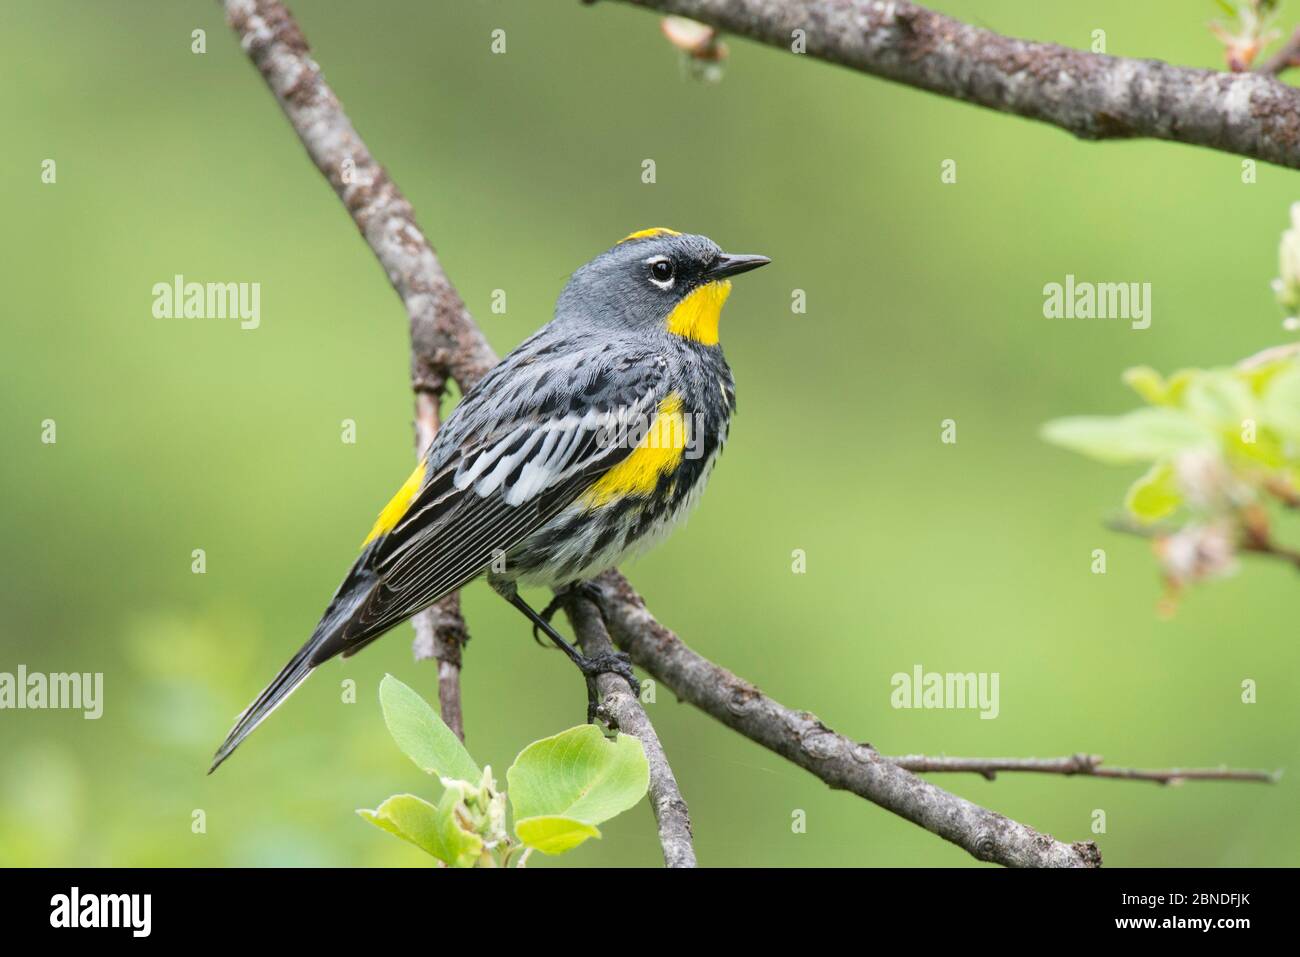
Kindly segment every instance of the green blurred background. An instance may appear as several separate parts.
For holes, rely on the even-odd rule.
[[[1040,442],[1037,427],[1056,415],[1132,408],[1121,369],[1223,364],[1284,338],[1268,285],[1297,174],[1265,166],[1244,186],[1238,157],[1157,142],[1082,144],[1061,133],[734,39],[723,83],[689,81],[650,14],[615,4],[515,2],[351,4],[300,0],[292,8],[354,123],[406,193],[486,335],[503,354],[548,318],[566,274],[633,228],[661,224],[709,234],[728,249],[769,254],[775,265],[737,282],[722,328],[740,395],[731,441],[698,514],[665,545],[626,570],[659,616],[702,653],[882,752],[1044,756],[1091,750],[1120,765],[1299,766],[1295,572],[1261,563],[1189,595],[1172,621],[1155,615],[1161,585],[1146,545],[1102,528],[1136,471],[1098,466]],[[385,735],[375,691],[385,671],[435,696],[435,668],[411,661],[409,624],[354,659],[325,666],[212,778],[203,772],[231,721],[307,636],[373,519],[412,464],[406,320],[397,297],[211,3],[7,1],[0,12],[4,298],[0,671],[104,671],[106,713],[0,711],[0,863],[32,865],[425,865],[429,859],[352,815],[395,792],[432,789]],[[718,865],[970,865],[966,853],[784,762],[661,691],[651,711],[691,808],[701,862]],[[943,786],[1069,841],[1089,838],[1094,809],[1107,812],[1100,845],[1108,865],[1285,865],[1300,857],[1295,776],[1275,786],[1209,783],[1179,787],[1009,775],[936,777]],[[582,685],[562,656],[536,648],[519,616],[477,583],[463,596],[471,631],[464,681],[469,747],[501,773],[524,744],[581,720]],[[1084,47],[1104,28],[1111,53],[1217,67],[1213,3],[951,1],[936,6],[1002,32]],[[1001,716],[890,708],[890,676],[914,666],[1001,674]],[[1121,321],[1045,320],[1041,288],[1064,277],[1153,283],[1153,325],[1139,332]],[[261,282],[261,328],[242,332],[233,321],[152,318],[152,285],[179,273],[198,281]],[[661,858],[644,804],[559,864],[656,865]],[[1109,574],[1090,574],[1092,549],[1108,549]],[[939,443],[940,420],[958,421],[958,444]],[[1239,702],[1243,679],[1259,682],[1258,704]],[[958,184],[940,184],[942,160],[957,160]],[[508,53],[488,52],[494,28],[507,30]],[[43,159],[57,160],[57,185],[39,182]],[[807,315],[790,312],[792,289],[807,290]],[[340,703],[343,679],[357,680],[359,702]],[[640,183],[642,159],[657,161],[657,184]],[[508,291],[508,314],[489,311],[495,288]],[[191,574],[192,549],[206,549],[207,574]],[[190,53],[193,29],[207,30],[207,54]],[[794,548],[807,550],[807,574],[791,574]],[[357,444],[340,441],[342,419],[357,421]],[[57,421],[57,445],[40,443],[45,418]],[[794,810],[807,811],[807,833],[791,833]],[[206,812],[207,833],[190,832],[195,809]]]

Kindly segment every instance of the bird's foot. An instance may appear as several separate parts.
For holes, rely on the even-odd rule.
[[[639,696],[641,688],[632,669],[630,657],[625,653],[613,651],[591,656],[583,655],[552,626],[549,619],[573,596],[580,595],[593,602],[604,618],[602,598],[598,587],[589,582],[577,583],[557,592],[556,596],[540,613],[532,609],[519,595],[513,583],[495,582],[493,587],[532,622],[534,637],[540,642],[539,630],[576,665],[583,674],[587,689],[588,704],[587,713],[589,722],[593,721],[601,710],[596,678],[602,674],[613,674],[623,678],[635,695]]]
[[[592,656],[579,655],[572,660],[585,677],[588,695],[587,718],[589,724],[595,720],[599,706],[599,693],[595,679],[602,674],[614,674],[624,679],[634,695],[639,697],[641,688],[633,670],[630,657],[624,652],[613,652]]]

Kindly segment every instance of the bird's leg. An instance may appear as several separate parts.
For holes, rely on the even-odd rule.
[[[533,622],[534,627],[540,629],[581,670],[586,683],[588,699],[587,719],[590,723],[595,718],[599,697],[595,679],[600,674],[611,673],[623,677],[635,695],[640,695],[640,686],[632,669],[629,656],[621,652],[608,653],[590,657],[582,654],[561,636],[548,621],[519,596],[517,589],[513,582],[504,582],[488,579],[493,588],[512,605]]]
[[[565,602],[576,596],[585,598],[594,604],[604,620],[603,594],[598,586],[592,581],[577,581],[556,590],[552,598],[540,613],[540,617],[547,622],[551,621],[556,613],[562,608]],[[539,632],[539,626],[534,624],[532,630],[534,640],[540,645],[544,645]]]
[[[545,622],[549,623],[557,612],[562,606],[567,595],[563,592],[556,592],[548,603],[539,614],[540,618]],[[542,639],[539,626],[535,621],[532,627],[532,635],[535,642],[539,645],[545,647],[545,643]]]

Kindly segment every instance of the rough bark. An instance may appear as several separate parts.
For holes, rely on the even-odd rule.
[[[601,699],[600,706],[616,728],[641,740],[650,768],[649,797],[666,866],[670,868],[696,867],[696,858],[688,809],[658,736],[640,702],[623,679],[613,674],[601,674],[596,680]],[[614,648],[597,607],[588,600],[573,596],[564,605],[582,652],[591,657],[614,652]]]
[[[929,92],[1054,125],[1086,140],[1152,138],[1206,147],[1300,169],[1300,92],[1265,72],[1230,73],[1171,65],[1157,60],[1123,58],[1004,36],[903,0],[623,0],[631,4],[696,20],[726,32],[792,51],[796,31],[804,31],[807,55]]]

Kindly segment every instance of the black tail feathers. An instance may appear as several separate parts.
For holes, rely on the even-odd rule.
[[[370,573],[354,569],[335,596],[321,621],[308,641],[241,715],[216,753],[208,773],[215,771],[233,752],[307,677],[315,667],[340,654],[350,654],[378,635],[351,635],[352,616],[363,606],[375,582]]]

